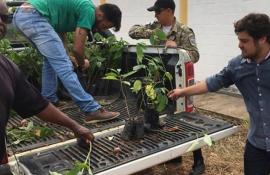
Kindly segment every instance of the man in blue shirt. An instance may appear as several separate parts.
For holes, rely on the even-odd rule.
[[[175,100],[180,97],[193,95],[216,91],[223,87],[227,87],[233,84],[235,84],[243,96],[246,106],[250,116],[250,126],[246,143],[244,157],[244,169],[245,175],[268,175],[270,172],[270,18],[265,14],[256,14],[252,13],[242,18],[234,24],[235,32],[238,37],[239,43],[239,47],[242,53],[238,56],[229,61],[228,65],[221,71],[217,74],[193,86],[182,89],[174,89],[168,93],[169,98]]]

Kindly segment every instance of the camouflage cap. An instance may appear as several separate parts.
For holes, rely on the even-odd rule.
[[[173,10],[174,12],[175,8],[175,4],[174,0],[157,0],[153,6],[147,9],[149,11],[159,11],[160,9],[164,9],[169,8]]]

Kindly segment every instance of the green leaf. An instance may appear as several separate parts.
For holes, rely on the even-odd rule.
[[[156,110],[159,112],[162,112],[164,110],[168,103],[168,99],[166,95],[164,95],[158,94],[157,98],[158,102],[158,105]]]
[[[17,140],[12,143],[12,144],[16,145],[20,143],[22,140]]]
[[[144,65],[137,65],[132,68],[134,69],[132,70],[137,71],[141,69],[145,69],[147,67]]]
[[[12,145],[13,143],[15,145],[25,141],[30,141],[36,138],[42,138],[54,135],[54,133],[53,129],[47,127],[39,126],[35,126],[34,127],[33,122],[29,122],[27,126],[28,127],[24,127],[14,128],[10,130],[7,130],[7,134],[9,138],[10,137],[12,141]]]
[[[145,90],[146,95],[152,100],[155,100],[157,96],[156,92],[152,84],[148,84],[150,85],[146,85]]]
[[[133,92],[138,93],[142,88],[142,82],[140,80],[136,80],[133,85],[132,90]]]
[[[33,129],[34,126],[32,121],[28,122],[28,123],[26,127],[19,127],[19,129],[29,131],[32,129]]]
[[[164,76],[170,81],[174,80],[173,79],[173,78],[170,72],[165,72]]]
[[[104,40],[105,39],[102,35],[97,32],[94,34],[94,36],[95,40],[100,41]]]
[[[204,136],[203,140],[208,146],[212,146],[212,140],[210,136],[206,134],[204,134]]]
[[[138,71],[131,71],[127,73],[122,75],[122,76],[124,79],[128,77],[137,72]]]
[[[105,76],[105,77],[109,76],[118,77],[118,73],[114,72],[108,72],[110,73],[106,73]]]
[[[116,78],[117,77],[111,76],[107,76],[102,79],[111,80],[120,80]]]
[[[156,28],[155,33],[158,37],[159,40],[164,41],[167,39],[166,35],[162,30],[158,29],[157,30]]]
[[[197,140],[193,141],[192,145],[188,148],[187,152],[189,152],[195,150],[199,144],[198,138]]]
[[[139,45],[137,45],[136,48],[137,60],[137,64],[141,64],[142,62],[143,56],[144,58],[143,48]]]
[[[40,136],[38,137],[43,138],[48,136],[52,136],[54,133],[53,129],[45,127],[38,127],[38,128],[40,132]]]
[[[126,81],[122,81],[122,83],[127,85],[130,86],[131,85],[130,82]]]
[[[151,35],[149,39],[149,40],[151,44],[152,45],[156,45],[156,41],[154,35]]]
[[[81,171],[84,169],[88,168],[88,165],[85,163],[76,162],[74,168],[67,172],[65,172],[65,175],[76,175]]]

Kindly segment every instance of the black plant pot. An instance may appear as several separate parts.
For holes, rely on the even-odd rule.
[[[125,125],[123,130],[121,136],[122,139],[127,140],[140,139],[144,137],[144,122],[142,117],[137,117],[133,119],[129,119],[125,121]]]
[[[144,113],[144,119],[145,123],[144,125],[146,130],[149,131],[157,129],[160,129],[161,127],[159,117],[159,113],[154,109],[149,108],[145,108]]]

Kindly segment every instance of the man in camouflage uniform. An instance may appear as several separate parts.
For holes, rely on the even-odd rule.
[[[167,36],[167,40],[162,42],[158,43],[158,45],[165,45],[165,47],[178,47],[184,49],[188,52],[193,63],[197,62],[199,59],[199,54],[195,39],[195,35],[192,29],[177,21],[174,15],[175,5],[174,0],[157,0],[154,6],[147,9],[149,11],[154,11],[157,21],[146,25],[134,25],[129,31],[129,36],[134,39],[149,39],[152,34],[153,34],[154,30],[158,28],[162,30]]]
[[[180,48],[185,49],[188,53],[192,62],[195,63],[199,60],[199,54],[198,49],[196,45],[195,35],[192,29],[182,24],[177,21],[174,15],[175,8],[175,4],[173,0],[157,0],[153,6],[147,9],[149,11],[154,11],[157,21],[146,25],[134,25],[129,31],[129,36],[134,39],[149,39],[150,37],[157,28],[161,30],[165,33],[167,37],[167,41],[161,41],[156,45],[165,45],[166,49],[168,47],[176,48],[176,47]],[[190,175],[198,175],[204,173],[205,167],[201,149],[199,149],[193,152],[194,162]],[[181,162],[181,157],[174,159],[170,162]]]

